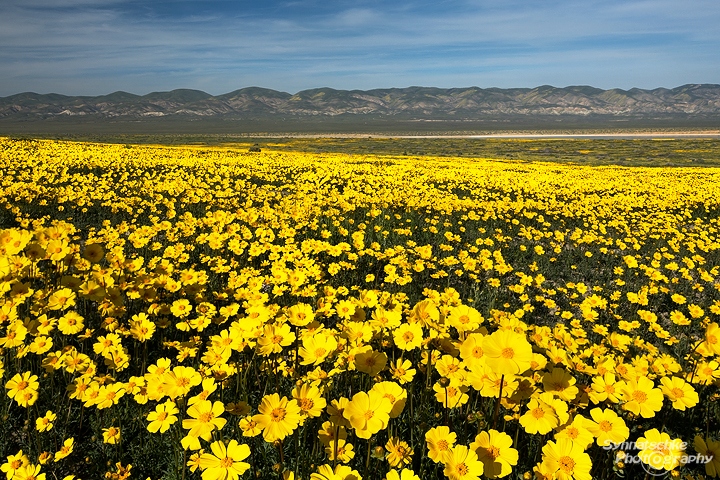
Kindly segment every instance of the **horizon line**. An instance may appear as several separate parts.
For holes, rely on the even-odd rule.
[[[471,89],[486,90],[533,90],[547,87],[557,89],[580,88],[591,88],[603,91],[619,90],[625,92],[636,90],[651,92],[658,90],[673,90],[685,87],[720,87],[720,84],[710,83],[688,83],[672,87],[656,87],[651,89],[635,87],[628,89],[616,88],[605,89],[588,85],[580,85],[576,84],[559,87],[548,84],[539,85],[534,87],[480,87],[476,86],[458,87],[445,87],[414,85],[403,87],[381,87],[369,89],[341,89],[330,87],[317,87],[300,90],[294,93],[254,85],[243,87],[224,93],[214,95],[202,90],[190,88],[178,88],[170,90],[164,90],[152,91],[145,94],[137,94],[123,90],[97,95],[69,95],[55,92],[43,93],[32,91],[25,91],[0,97],[0,100],[16,96],[29,94],[42,96],[55,95],[67,97],[85,97],[92,98],[108,96],[120,93],[131,95],[142,98],[151,95],[184,91],[201,93],[215,98],[244,90],[255,89],[261,89],[294,96],[306,92],[320,90],[329,90],[341,92],[370,92],[380,90],[404,90],[416,88],[423,89],[450,90],[467,90]]]

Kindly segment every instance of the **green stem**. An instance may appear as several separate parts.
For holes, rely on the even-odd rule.
[[[504,373],[501,377],[499,392],[498,398],[495,404],[494,412],[493,414],[492,429],[495,429],[496,425],[496,422],[498,417],[500,404],[502,396],[503,387],[504,381]]]
[[[372,436],[368,441],[368,446],[365,465],[365,469],[363,474],[363,478],[367,478],[367,473],[369,468],[370,458],[372,447]]]

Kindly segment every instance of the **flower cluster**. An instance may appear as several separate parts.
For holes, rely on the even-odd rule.
[[[640,475],[647,469],[716,477],[720,471],[720,324],[720,171],[713,169],[629,169],[514,163],[475,159],[383,157],[269,152],[250,154],[230,148],[211,149],[125,146],[0,139],[0,413],[0,467],[8,479],[171,477],[211,480],[277,476],[319,480],[448,478],[452,480],[515,477],[568,480]],[[606,448],[626,442],[653,446],[638,452]],[[688,462],[693,451],[708,462]]]

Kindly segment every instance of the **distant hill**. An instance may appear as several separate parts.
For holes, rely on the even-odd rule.
[[[561,119],[565,122],[590,121],[594,118],[610,121],[637,120],[683,122],[720,123],[720,84],[690,84],[671,89],[661,88],[650,90],[637,89],[625,90],[618,89],[604,90],[587,86],[519,88],[443,88],[415,87],[366,90],[338,90],[327,88],[306,90],[293,94],[255,87],[251,87],[216,96],[197,90],[181,89],[168,92],[156,92],[141,96],[121,91],[101,96],[69,96],[53,94],[22,93],[0,98],[0,131],[3,125],[70,120],[95,123],[120,122],[141,122],[145,119],[171,118],[176,122],[211,120],[315,121],[335,119],[345,121],[463,121],[467,122],[500,121],[524,121],[532,118]]]

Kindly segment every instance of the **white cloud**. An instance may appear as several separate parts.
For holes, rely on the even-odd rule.
[[[259,17],[251,12],[219,13],[196,10],[182,16],[140,14],[132,4],[110,0],[11,0],[0,19],[0,96],[31,89],[46,92],[100,94],[119,89],[140,93],[182,87],[203,89],[215,95],[253,84],[292,92],[305,88],[329,85],[338,88],[372,88],[407,85],[531,87],[541,84],[587,84],[608,88],[675,86],[682,83],[718,81],[720,66],[714,57],[720,46],[720,3],[709,0],[688,0],[680,4],[674,0],[596,1],[562,0],[535,2],[446,1],[429,13],[415,3],[381,5],[361,2],[344,9],[319,11],[299,17],[288,14],[302,2],[278,6],[271,17]],[[50,3],[57,7],[47,10],[39,8]]]

